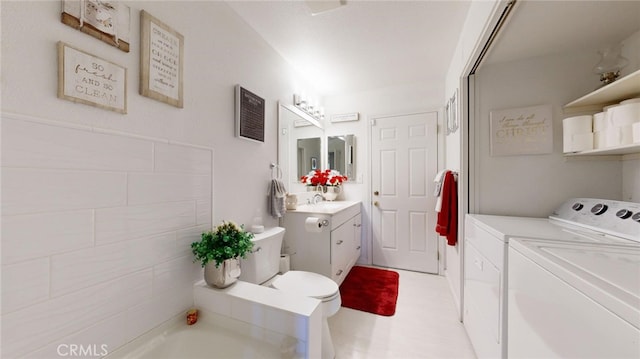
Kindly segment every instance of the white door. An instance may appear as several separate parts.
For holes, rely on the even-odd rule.
[[[432,273],[438,273],[437,235],[435,229],[437,216],[435,210],[436,199],[433,194],[434,184],[433,180],[437,171],[437,111],[407,115],[400,115],[373,119],[372,128],[372,200],[374,205],[372,209],[372,260],[374,265]]]

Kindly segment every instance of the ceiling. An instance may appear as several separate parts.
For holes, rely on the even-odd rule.
[[[320,96],[354,92],[431,81],[443,82],[450,63],[469,7],[470,1],[368,1],[348,0],[344,6],[314,15],[305,1],[238,1],[230,0],[227,4],[314,86]]]
[[[490,50],[483,64],[489,64],[572,51],[596,51],[618,43],[640,30],[640,1],[635,0],[631,1],[529,1],[517,0],[514,10],[510,15],[505,26]]]
[[[310,82],[319,96],[336,95],[409,84],[444,81],[470,5],[470,0],[369,1],[355,0],[342,1],[345,5],[314,15],[306,1],[249,1],[227,0],[230,7],[272,47]],[[621,41],[640,29],[640,1],[565,1],[517,0],[516,5],[485,59],[484,65],[568,51],[593,51]],[[340,0],[324,0],[335,5]]]

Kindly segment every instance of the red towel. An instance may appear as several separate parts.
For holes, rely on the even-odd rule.
[[[439,235],[447,237],[447,244],[451,246],[455,246],[457,241],[457,215],[457,185],[453,173],[448,170],[445,174],[441,196],[442,196],[442,206],[437,218],[436,231]]]

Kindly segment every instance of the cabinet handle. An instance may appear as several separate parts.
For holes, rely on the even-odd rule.
[[[343,243],[343,240],[338,240],[336,244],[339,245]]]
[[[340,276],[343,272],[343,270],[341,269],[335,274],[338,276]]]
[[[359,246],[356,248],[357,250],[361,249],[361,246]]]

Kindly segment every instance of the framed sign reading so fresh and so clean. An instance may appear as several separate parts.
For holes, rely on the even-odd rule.
[[[58,42],[58,97],[64,99],[126,114],[127,110],[127,69],[114,63],[105,60],[70,46],[63,42]]]

